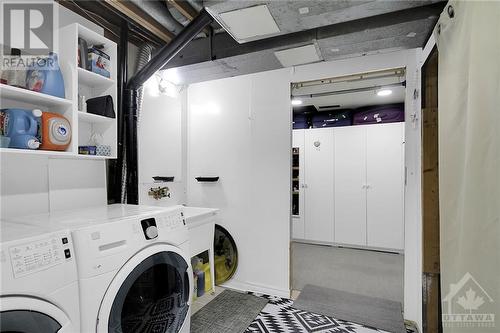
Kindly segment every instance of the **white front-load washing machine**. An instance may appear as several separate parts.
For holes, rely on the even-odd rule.
[[[0,303],[0,332],[21,332],[25,333],[38,332],[49,332],[72,333],[79,332],[79,299],[77,271],[71,236],[68,230],[49,231],[45,229],[18,223],[10,223],[2,221],[0,225],[1,240],[0,257],[1,270]]]
[[[81,331],[102,333],[157,332],[188,333],[190,329],[190,309],[192,293],[192,271],[189,255],[188,231],[182,213],[182,206],[167,207],[154,207],[130,205],[109,205],[56,213],[28,220],[51,226],[55,229],[66,228],[71,230],[74,244],[79,278],[81,317]]]

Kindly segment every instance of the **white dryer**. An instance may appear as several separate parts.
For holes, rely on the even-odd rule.
[[[79,332],[79,299],[77,271],[71,236],[69,230],[60,230],[56,232],[50,232],[45,229],[17,223],[10,223],[2,221],[0,225],[1,238],[0,259],[1,268],[0,309],[0,332],[51,332],[70,333]]]
[[[70,228],[73,238],[79,278],[81,317],[81,332],[111,333],[116,332],[157,332],[188,333],[190,329],[190,309],[192,293],[192,271],[189,255],[188,231],[182,213],[182,205],[168,208],[130,205],[110,205],[50,214],[44,218],[32,218],[28,220],[50,225],[53,229]]]

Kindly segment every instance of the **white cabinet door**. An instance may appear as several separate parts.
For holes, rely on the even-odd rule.
[[[389,124],[366,125],[367,147],[367,246],[397,249],[404,249],[404,214],[403,210],[404,182],[404,146],[404,123],[393,123]]]
[[[292,219],[292,238],[295,239],[299,239],[301,240],[305,238],[305,230],[304,219],[299,216],[293,216]]]
[[[366,245],[366,130],[364,126],[337,127],[334,132],[335,150],[334,174],[335,184],[335,242],[339,243],[357,245]]]
[[[305,235],[304,226],[304,190],[303,186],[304,182],[304,172],[305,168],[304,165],[305,161],[304,144],[304,129],[297,129],[292,132],[292,148],[298,148],[298,152],[299,170],[292,170],[292,205],[298,205],[298,214],[293,216],[292,221],[292,239],[304,239]],[[298,193],[295,191],[294,187],[297,187]],[[292,213],[293,215],[293,208]]]
[[[334,140],[332,127],[323,129],[311,129],[305,131],[305,235],[305,239],[320,242],[333,242],[334,238],[334,181],[333,177],[334,151]]]

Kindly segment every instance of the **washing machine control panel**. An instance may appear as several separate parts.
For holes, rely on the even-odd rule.
[[[182,212],[178,211],[177,212],[173,212],[169,214],[164,215],[160,215],[156,217],[156,221],[160,229],[173,230],[175,230],[185,225],[184,219],[182,215]]]
[[[71,259],[72,255],[69,244],[69,236],[64,234],[62,235],[55,235],[48,237],[35,240],[31,242],[20,244],[9,248],[10,259],[12,267],[14,278],[25,276],[62,263],[67,260]]]

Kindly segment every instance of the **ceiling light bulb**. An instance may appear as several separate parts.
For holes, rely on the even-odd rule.
[[[382,89],[384,90],[379,90],[377,93],[378,96],[388,96],[392,94],[392,90],[386,89]]]
[[[291,102],[291,104],[295,106],[300,105],[303,103],[302,100],[297,99],[293,99]]]

